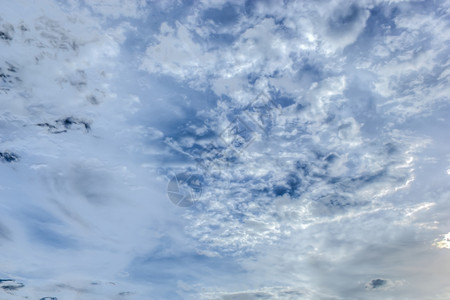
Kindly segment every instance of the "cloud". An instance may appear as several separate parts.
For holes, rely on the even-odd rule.
[[[202,299],[211,299],[209,300],[218,299],[228,300],[249,299],[272,299],[276,298],[285,299],[314,299],[311,297],[318,297],[319,295],[310,291],[307,291],[303,289],[299,289],[286,287],[269,287],[258,290],[251,290],[228,293],[229,292],[215,292],[205,293],[202,295]],[[321,299],[327,299],[322,296]]]
[[[380,66],[390,67],[388,56],[398,60],[390,51],[407,53],[406,47],[420,47],[420,39],[414,35],[407,38],[402,28],[376,30],[374,26],[383,22],[388,26],[394,4],[379,2],[340,5],[336,2],[323,10],[323,22],[307,17],[308,13],[314,17],[319,10],[315,7],[293,3],[289,8],[260,5],[245,17],[231,17],[232,21],[220,29],[234,36],[229,47],[207,48],[208,28],[200,32],[195,30],[197,14],[182,29],[189,38],[188,47],[206,53],[206,63],[193,65],[182,61],[178,61],[179,70],[192,70],[175,73],[164,61],[156,71],[175,76],[178,81],[187,83],[193,88],[204,88],[209,85],[216,94],[225,96],[216,109],[205,114],[206,121],[217,134],[234,120],[222,116],[227,109],[238,116],[260,90],[267,91],[276,103],[279,93],[294,100],[295,105],[284,107],[281,113],[272,119],[273,123],[262,131],[249,127],[256,139],[235,161],[230,168],[221,168],[221,177],[210,180],[198,210],[187,211],[186,216],[192,222],[188,228],[193,236],[218,255],[222,253],[241,256],[248,251],[252,253],[267,252],[266,245],[277,245],[284,240],[292,242],[293,237],[308,228],[325,226],[324,231],[330,230],[330,226],[354,218],[368,220],[387,217],[387,212],[396,207],[403,219],[417,204],[415,199],[401,207],[382,200],[397,198],[396,194],[415,185],[418,160],[432,141],[427,138],[417,138],[409,132],[397,129],[410,115],[425,114],[434,107],[435,100],[414,101],[405,106],[402,98],[385,93],[378,88],[381,81],[402,92],[406,88],[396,79],[417,71],[417,63],[421,55],[405,58],[408,65],[399,65],[397,78]],[[183,144],[181,135],[171,140],[172,146],[188,157],[201,145],[201,140]],[[375,56],[361,52],[368,40],[379,46]],[[398,41],[396,50],[382,47],[384,39]],[[415,89],[407,92],[415,98],[422,83],[414,82]],[[152,59],[151,52],[155,46],[148,47],[145,63]],[[179,37],[172,33],[170,44],[174,45]],[[240,34],[235,31],[236,23],[244,26]],[[258,75],[252,79],[251,70]],[[161,39],[160,45],[169,44]],[[284,18],[277,18],[277,14],[283,14]],[[424,67],[423,71],[428,72],[431,68]],[[219,120],[211,123],[208,118]],[[436,65],[430,61],[424,65]]]
[[[448,233],[442,236],[444,237],[440,240],[435,240],[437,241],[433,244],[438,248],[446,249],[444,248],[450,249],[450,233]]]
[[[440,268],[448,259],[443,232],[448,232],[448,124],[447,3],[411,1],[293,1],[275,5],[272,1],[249,2],[205,1],[193,3],[127,1],[68,3],[47,0],[31,4],[19,1],[5,5],[0,24],[0,94],[3,108],[0,114],[0,190],[1,204],[0,245],[5,263],[2,286],[22,283],[24,287],[0,291],[14,297],[70,299],[79,296],[102,299],[190,299],[303,298],[307,299],[443,297],[448,291],[444,282],[449,272]],[[187,210],[173,205],[166,196],[167,184],[173,175],[185,172],[202,176],[202,197]],[[431,280],[425,285],[423,275]]]
[[[382,279],[373,279],[368,283],[367,288],[372,289],[382,288],[386,286],[388,284],[388,280]]]

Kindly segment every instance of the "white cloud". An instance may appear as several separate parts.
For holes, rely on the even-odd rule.
[[[436,240],[433,245],[438,248],[442,248],[443,249],[445,248],[450,249],[450,233],[448,233],[442,236],[444,237],[440,240]]]
[[[74,298],[79,296],[110,299],[186,298],[233,299],[257,297],[322,299],[355,298],[363,299],[429,297],[447,293],[444,281],[449,272],[438,267],[448,261],[445,240],[449,234],[436,239],[439,233],[448,231],[448,164],[435,163],[447,160],[446,119],[448,104],[447,19],[448,2],[422,5],[411,1],[309,2],[229,4],[213,1],[190,4],[129,1],[62,3],[50,1],[28,4],[19,1],[6,5],[0,24],[2,52],[0,59],[1,74],[0,153],[19,153],[18,162],[0,162],[1,196],[0,246],[5,263],[2,276],[26,284],[7,295],[13,296]],[[190,209],[174,208],[165,195],[166,179],[177,172],[201,172],[194,158],[209,159],[212,175],[204,173],[203,198]],[[237,155],[220,135],[238,115],[245,124],[251,143]],[[258,119],[248,106],[262,91],[270,96],[269,111]],[[431,280],[426,284],[416,274],[424,273]]]

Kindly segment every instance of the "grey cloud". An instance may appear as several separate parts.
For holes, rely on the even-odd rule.
[[[16,154],[11,152],[6,152],[0,152],[0,160],[7,163],[16,162],[20,160],[20,156]]]
[[[47,128],[50,133],[57,134],[66,132],[69,130],[80,130],[80,129],[88,133],[91,129],[91,123],[87,121],[78,118],[72,117],[67,117],[65,118],[59,119],[53,122],[53,124],[47,123],[49,122],[35,124],[38,125],[36,126]]]
[[[307,290],[303,288],[293,288],[285,287],[276,286],[272,287],[266,287],[256,290],[249,290],[234,292],[218,292],[202,293],[202,299],[209,300],[239,300],[262,299],[284,299],[288,300],[305,299],[330,299],[323,295],[318,294],[312,291]]]
[[[0,39],[4,40],[5,41],[11,41],[13,40],[13,36],[15,32],[14,26],[11,24],[7,23],[3,23],[2,25],[2,29],[0,31]],[[2,21],[1,17],[0,20],[1,21]]]
[[[63,28],[59,22],[45,16],[44,16],[37,19],[35,25],[35,30],[39,32],[39,40],[31,39],[31,43],[35,43],[41,47],[47,47],[54,48],[66,51],[74,51],[78,50],[78,44],[75,38],[71,37],[68,32]]]
[[[383,279],[374,279],[370,281],[368,285],[368,288],[374,289],[385,286],[388,282],[387,280]]]
[[[4,61],[2,67],[0,64],[0,91],[2,91],[6,93],[10,90],[18,86],[22,81],[20,77],[19,71],[17,66],[7,61]]]
[[[328,26],[331,33],[336,34],[344,34],[349,31],[353,29],[359,23],[363,21],[365,17],[364,14],[365,10],[354,3],[348,5],[343,4],[339,5],[335,11],[331,15],[328,21]]]
[[[0,279],[0,286],[3,290],[12,292],[13,291],[23,288],[25,286],[24,284],[13,279]]]

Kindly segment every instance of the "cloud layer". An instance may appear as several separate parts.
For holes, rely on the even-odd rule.
[[[0,246],[1,250],[0,293],[9,298],[75,299],[82,297],[101,299],[407,299],[445,299],[450,293],[445,281],[448,271],[449,197],[448,180],[450,164],[448,137],[449,51],[448,1],[324,1],[246,2],[204,1],[192,3],[145,1],[44,1],[31,4],[19,1],[5,3],[0,18],[0,100],[3,106],[0,115]],[[202,196],[189,208],[176,207],[167,197],[166,188],[176,174],[194,174]]]

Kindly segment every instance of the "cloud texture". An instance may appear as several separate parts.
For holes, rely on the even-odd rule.
[[[450,295],[446,279],[449,275],[450,190],[448,185],[450,164],[448,135],[449,121],[449,1],[247,1],[243,4],[235,1],[61,1],[45,0],[37,2],[3,1],[0,16],[0,208],[0,298],[21,299],[265,299],[447,299]],[[191,207],[176,207],[167,197],[167,186],[175,174],[194,174],[202,193]]]

